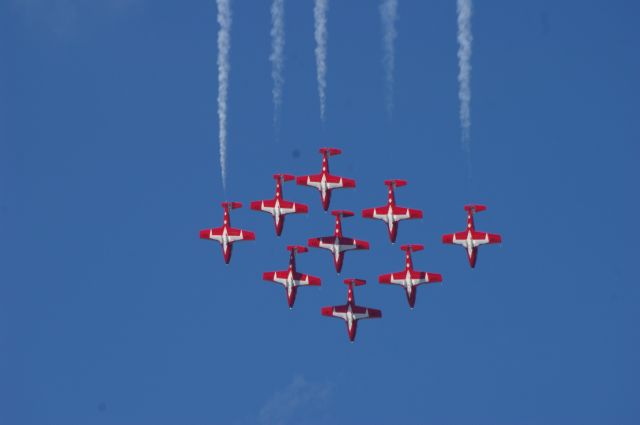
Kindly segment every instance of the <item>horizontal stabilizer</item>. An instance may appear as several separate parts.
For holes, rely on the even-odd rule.
[[[279,180],[281,177],[283,181],[287,182],[295,179],[295,176],[288,174],[274,174],[273,177],[274,179]]]
[[[407,180],[395,179],[393,180],[385,180],[384,183],[387,186],[397,187],[401,187],[407,185]]]
[[[358,279],[353,278],[349,279],[345,279],[344,282],[345,284],[349,285],[360,286],[366,284],[366,280],[362,279]]]
[[[335,148],[330,148],[324,147],[326,148],[322,148],[318,151],[324,155],[324,154],[328,154],[330,156],[338,155],[342,153],[343,152],[339,149]]]
[[[331,212],[333,216],[340,217],[350,217],[354,215],[355,214],[351,211],[345,210],[334,210]]]
[[[304,253],[308,251],[308,248],[304,247],[305,246],[290,245],[288,247],[287,245],[287,250],[290,251],[298,253]]]
[[[243,207],[241,202],[224,202],[220,205],[224,208],[235,209]]]
[[[406,252],[415,252],[420,251],[424,249],[424,245],[420,244],[416,244],[412,245],[403,245],[399,248],[402,250]]]
[[[476,213],[483,211],[484,211],[488,208],[486,206],[482,205],[465,205],[464,208],[467,212]]]

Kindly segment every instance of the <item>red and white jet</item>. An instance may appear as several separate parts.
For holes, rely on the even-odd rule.
[[[470,266],[474,268],[476,263],[479,246],[485,244],[493,244],[502,242],[500,235],[483,232],[479,232],[475,230],[473,218],[473,214],[479,212],[486,210],[486,206],[482,205],[465,205],[464,208],[468,213],[467,220],[467,227],[466,231],[443,235],[442,242],[448,244],[455,244],[463,246],[466,250]]]
[[[405,259],[405,270],[399,272],[388,274],[379,275],[379,283],[384,284],[395,284],[404,287],[410,308],[414,308],[417,292],[417,286],[429,283],[442,282],[442,278],[441,274],[416,271],[413,268],[411,253],[425,249],[423,245],[404,245],[399,248],[406,252]]]
[[[273,216],[276,234],[278,236],[280,236],[284,225],[285,215],[293,213],[307,213],[308,209],[307,205],[288,201],[283,199],[283,193],[282,186],[283,182],[294,180],[294,176],[286,174],[274,174],[273,177],[276,181],[276,190],[275,197],[270,200],[252,201],[250,207],[253,210],[267,212]]]
[[[321,307],[321,314],[325,316],[339,318],[345,321],[350,341],[353,342],[356,336],[357,326],[357,321],[362,319],[381,318],[382,316],[381,310],[355,305],[354,291],[353,286],[357,286],[364,285],[367,281],[359,279],[347,279],[343,282],[348,285],[347,303],[344,305]]]
[[[228,264],[231,258],[232,249],[232,245],[234,242],[246,240],[255,240],[255,235],[253,232],[245,230],[232,228],[230,220],[230,209],[242,208],[242,204],[239,202],[222,202],[222,206],[224,210],[223,223],[222,227],[200,230],[200,239],[209,239],[217,241],[221,244],[225,263]]]
[[[388,188],[388,200],[387,205],[375,208],[362,210],[362,217],[367,218],[378,219],[384,221],[387,225],[390,241],[395,243],[400,220],[422,218],[423,214],[421,210],[413,209],[397,206],[395,202],[394,188],[407,185],[407,180],[385,180],[384,183]]]
[[[320,174],[310,175],[297,177],[296,181],[298,185],[304,185],[313,187],[320,191],[322,204],[325,211],[327,211],[329,207],[331,196],[331,190],[341,188],[355,188],[355,180],[329,174],[329,164],[328,157],[331,156],[341,154],[341,150],[334,148],[321,148],[320,152],[322,155],[322,170]]]
[[[286,290],[288,306],[292,310],[296,297],[298,286],[320,286],[321,282],[320,278],[300,273],[296,271],[295,252],[302,253],[307,252],[307,248],[302,246],[286,246],[290,253],[289,265],[288,270],[268,272],[263,272],[263,280],[281,284]]]
[[[327,249],[333,254],[333,258],[336,271],[340,274],[344,258],[345,251],[352,250],[369,250],[369,242],[346,237],[342,235],[341,217],[350,217],[354,215],[352,211],[339,210],[335,210],[331,212],[336,218],[334,235],[309,239],[307,244],[312,247]]]

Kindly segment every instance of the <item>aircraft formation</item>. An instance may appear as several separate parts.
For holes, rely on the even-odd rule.
[[[329,211],[332,189],[355,188],[355,180],[329,173],[329,157],[341,154],[341,149],[321,147],[322,167],[321,173],[296,177],[288,174],[273,174],[276,184],[274,199],[252,201],[250,205],[251,210],[269,213],[273,219],[276,235],[280,236],[283,232],[286,216],[290,214],[306,214],[309,210],[308,205],[283,199],[283,183],[295,180],[298,185],[313,187],[319,191],[323,211]],[[380,275],[378,279],[380,284],[401,286],[404,290],[409,306],[412,310],[415,305],[418,285],[442,282],[442,274],[418,271],[413,268],[412,253],[423,250],[425,246],[418,244],[409,244],[399,247],[404,253],[405,266],[402,271]],[[333,235],[311,238],[306,242],[309,247],[324,249],[330,252],[336,273],[341,273],[346,251],[369,250],[369,242],[343,236],[342,219],[352,217],[354,212],[346,210],[332,210],[331,214],[336,217]],[[384,180],[387,190],[387,205],[362,210],[362,217],[380,220],[385,223],[390,241],[396,242],[400,220],[423,218],[422,210],[397,206],[395,199],[395,188],[407,185],[406,180]],[[321,278],[299,272],[296,267],[296,255],[309,252],[306,246],[291,245],[286,247],[289,252],[289,264],[286,270],[263,272],[263,280],[282,285],[285,290],[287,305],[292,310],[296,299],[298,288],[308,286],[321,286]],[[464,205],[467,215],[467,225],[464,231],[442,235],[442,243],[459,245],[464,248],[471,268],[476,266],[479,245],[502,243],[500,235],[475,230],[474,214],[486,210],[485,205]],[[321,307],[322,316],[340,318],[346,323],[349,341],[355,341],[358,320],[383,317],[381,310],[357,305],[355,301],[354,288],[366,284],[364,279],[349,278],[343,281],[347,286],[347,304]],[[229,264],[234,242],[255,240],[255,234],[251,231],[231,227],[230,211],[242,207],[241,202],[223,202],[223,223],[221,227],[200,230],[200,238],[213,240],[220,243],[225,264]]]

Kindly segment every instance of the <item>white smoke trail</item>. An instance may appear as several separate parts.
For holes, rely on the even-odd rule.
[[[393,109],[393,89],[395,61],[395,54],[394,43],[397,36],[395,25],[397,18],[398,0],[382,0],[380,7],[380,11],[383,30],[383,64],[385,72],[386,86],[386,96],[387,110],[390,116]]]
[[[226,160],[227,130],[226,126],[229,71],[230,67],[229,61],[230,39],[230,32],[232,19],[229,0],[217,0],[217,20],[219,27],[217,42],[218,50],[217,64],[218,66],[218,108],[219,130],[220,156],[220,161],[223,190],[226,190]]]
[[[315,53],[316,59],[317,75],[318,89],[320,101],[320,108],[321,118],[324,122],[325,112],[326,71],[327,30],[326,27],[326,15],[328,7],[328,0],[315,0],[314,13],[315,32],[314,32],[316,44]]]
[[[273,0],[271,11],[272,24],[271,33],[272,49],[269,58],[272,64],[272,70],[273,88],[272,93],[274,108],[274,123],[278,122],[278,117],[282,102],[282,93],[284,80],[283,75],[283,67],[284,57],[283,55],[285,42],[284,21],[284,0]]]
[[[459,72],[458,77],[459,87],[460,117],[463,146],[466,151],[470,152],[470,112],[471,90],[470,86],[471,74],[471,66],[470,62],[472,50],[471,20],[472,10],[472,0],[457,0],[457,21],[458,27],[457,40],[459,45],[458,54]]]

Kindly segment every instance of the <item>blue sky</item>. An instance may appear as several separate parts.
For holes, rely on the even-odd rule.
[[[272,122],[269,1],[233,1],[229,116],[228,199],[246,202],[273,196],[272,172],[307,174],[320,169],[319,146],[337,146],[345,152],[332,160],[332,172],[357,179],[357,190],[336,192],[331,207],[358,211],[385,203],[384,178],[404,178],[410,184],[396,193],[399,204],[424,210],[424,220],[402,224],[397,243],[424,243],[427,249],[414,255],[415,268],[444,274],[444,284],[420,288],[415,311],[409,311],[402,290],[377,284],[377,275],[402,269],[402,252],[390,244],[382,224],[355,217],[345,220],[345,234],[370,241],[372,251],[348,253],[341,277],[335,276],[328,253],[315,250],[298,258],[299,270],[322,277],[322,287],[301,289],[293,312],[287,309],[283,289],[260,280],[262,271],[284,269],[288,258],[284,246],[330,233],[333,220],[321,211],[317,192],[287,184],[285,197],[311,205],[310,215],[288,219],[282,238],[275,238],[270,217],[241,208],[232,216],[233,224],[256,232],[257,242],[237,245],[231,265],[224,266],[218,246],[198,239],[199,229],[220,225],[222,193],[218,161],[216,2],[33,0],[10,0],[0,3],[0,315],[0,424],[267,424],[346,422],[427,424],[636,424],[640,419],[638,403],[640,291],[632,256],[637,252],[637,196],[639,61],[638,4],[626,1],[475,2],[471,116],[472,178],[467,175],[458,119],[455,1],[398,0],[394,116],[387,117],[378,1],[329,1],[326,123],[320,122],[315,70],[312,1],[287,1],[283,108],[278,138]],[[486,203],[490,209],[477,217],[477,228],[503,234],[504,245],[481,250],[476,270],[470,270],[461,248],[440,245],[440,234],[464,229],[464,203]],[[343,323],[319,316],[319,307],[345,302],[344,277],[361,277],[370,282],[355,293],[360,304],[383,309],[383,320],[363,322],[356,343],[349,345]]]

